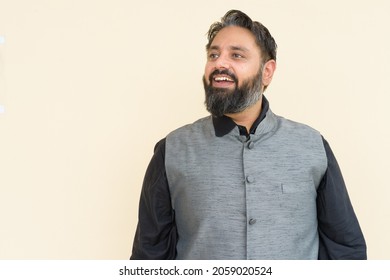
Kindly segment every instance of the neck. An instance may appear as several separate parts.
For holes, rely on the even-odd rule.
[[[262,104],[262,98],[260,98],[259,101],[250,107],[241,112],[237,113],[230,114],[226,114],[226,116],[230,117],[237,125],[240,125],[246,127],[248,134],[253,124],[259,116],[261,112]]]

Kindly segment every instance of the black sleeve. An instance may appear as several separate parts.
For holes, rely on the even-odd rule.
[[[325,149],[328,160],[328,165],[326,173],[321,182],[317,192],[317,204],[318,228],[320,241],[319,248],[319,259],[340,259],[349,260],[358,259],[360,260],[367,259],[365,240],[353,208],[339,167],[335,157],[327,141],[323,139]]]
[[[140,197],[138,218],[139,218],[134,240],[132,252],[130,259],[136,260],[145,259],[155,260],[160,259],[175,259],[176,255],[176,247],[177,233],[175,223],[174,212],[171,206],[171,202],[168,183],[165,170],[165,138],[156,144],[153,157],[150,162],[145,175]]]

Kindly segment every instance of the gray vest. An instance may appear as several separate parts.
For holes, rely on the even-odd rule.
[[[216,137],[211,115],[194,123],[175,130],[167,136],[165,165],[170,188],[172,205],[175,211],[178,234],[177,259],[318,259],[318,242],[316,203],[316,190],[327,168],[327,160],[321,136],[318,132],[308,126],[296,123],[275,115],[269,110],[266,116],[249,140],[240,135],[237,127],[223,137]]]

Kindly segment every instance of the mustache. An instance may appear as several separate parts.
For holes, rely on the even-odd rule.
[[[226,69],[220,70],[217,69],[211,73],[209,77],[209,79],[210,83],[213,79],[215,75],[226,75],[230,77],[237,85],[238,81],[235,75],[230,71]]]

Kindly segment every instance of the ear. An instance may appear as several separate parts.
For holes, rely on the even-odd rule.
[[[271,83],[273,75],[276,69],[276,61],[271,59],[265,63],[263,67],[262,80],[262,85],[266,87]]]

